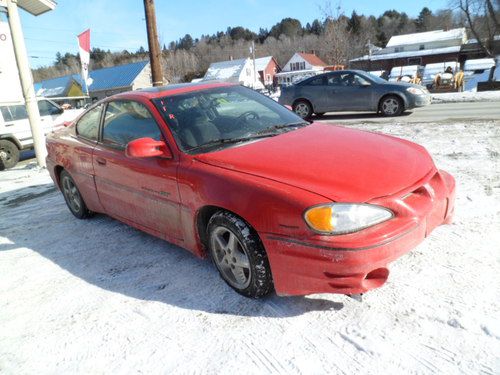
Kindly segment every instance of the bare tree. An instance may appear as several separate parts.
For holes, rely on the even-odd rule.
[[[497,56],[500,52],[498,47],[498,43],[495,43],[495,38],[500,32],[500,13],[498,0],[495,1],[495,5],[491,0],[458,0],[458,8],[464,13],[468,27],[476,40],[481,49],[487,56],[495,59],[495,68],[500,65],[499,57]],[[493,78],[494,69],[491,69],[489,77],[490,82]]]

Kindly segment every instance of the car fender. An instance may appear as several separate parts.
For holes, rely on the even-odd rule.
[[[181,224],[186,248],[199,256],[204,256],[203,234],[198,230],[197,219],[199,211],[207,206],[216,207],[229,211],[239,216],[247,222],[259,233],[272,233],[301,238],[306,238],[312,234],[303,219],[304,210],[309,207],[320,203],[331,202],[331,200],[318,194],[276,181],[223,167],[215,166],[194,159],[187,165],[182,165],[179,169],[178,181],[181,200]]]
[[[8,140],[12,142],[16,145],[19,150],[23,149],[23,146],[14,134],[6,133],[8,134],[0,134],[0,139]]]

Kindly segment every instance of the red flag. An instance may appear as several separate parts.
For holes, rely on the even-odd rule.
[[[79,44],[80,48],[87,52],[90,52],[90,29],[87,29],[87,30],[78,35]]]
[[[88,86],[92,84],[92,80],[89,76],[89,70],[90,48],[90,29],[87,30],[78,35],[79,48],[79,52],[81,61],[82,69],[82,80],[85,86],[85,90],[88,95]]]

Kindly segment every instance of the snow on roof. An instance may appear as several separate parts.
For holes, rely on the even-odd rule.
[[[266,56],[268,57],[264,57],[255,59],[255,64],[256,70],[257,72],[262,71],[264,70],[273,58],[272,56]]]
[[[390,73],[390,77],[395,77],[407,75],[413,76],[417,73],[419,66],[417,65],[410,65],[408,66],[397,66],[392,68]]]
[[[410,57],[415,57],[427,55],[454,53],[459,52],[461,47],[459,46],[451,46],[453,47],[448,47],[431,49],[414,51],[408,51],[393,53],[385,53],[375,54],[371,56],[367,55],[357,58],[350,60],[351,61],[358,61],[369,60],[373,61],[380,60],[401,58]]]
[[[326,66],[328,65],[324,62],[317,56],[315,54],[309,53],[298,52],[297,54],[310,64],[313,66]]]
[[[211,63],[203,79],[204,80],[226,80],[232,78],[238,78],[248,59],[244,58],[245,59],[231,60]]]
[[[388,43],[387,43],[386,47],[390,47],[406,45],[421,44],[436,41],[455,40],[459,40],[464,43],[466,39],[466,32],[465,28],[458,28],[456,29],[452,29],[447,31],[441,30],[430,31],[426,32],[392,36]]]
[[[464,66],[464,71],[476,70],[489,69],[496,64],[493,58],[484,58],[482,59],[474,59],[466,60]]]

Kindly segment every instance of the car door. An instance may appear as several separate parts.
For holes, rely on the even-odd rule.
[[[297,91],[294,99],[308,99],[312,104],[314,112],[325,112],[326,110],[325,105],[327,104],[325,100],[326,78],[323,74],[306,80],[303,82],[296,85]]]
[[[374,91],[372,83],[365,79],[360,75],[353,72],[335,72],[328,75],[327,81],[328,85],[327,94],[329,110],[336,111],[371,110]]]
[[[18,140],[23,148],[26,147],[31,146],[33,143],[30,125],[25,105],[23,103],[18,105],[9,105],[0,107],[4,120],[5,133],[12,135]]]
[[[182,240],[180,235],[179,216],[180,203],[177,182],[177,160],[160,157],[142,158],[130,158],[125,155],[125,149],[128,142],[139,138],[148,137],[158,140],[165,140],[156,120],[144,104],[129,100],[115,100],[107,103],[102,123],[100,140],[94,151],[93,161],[96,187],[102,205],[108,214],[168,240],[177,243]]]

